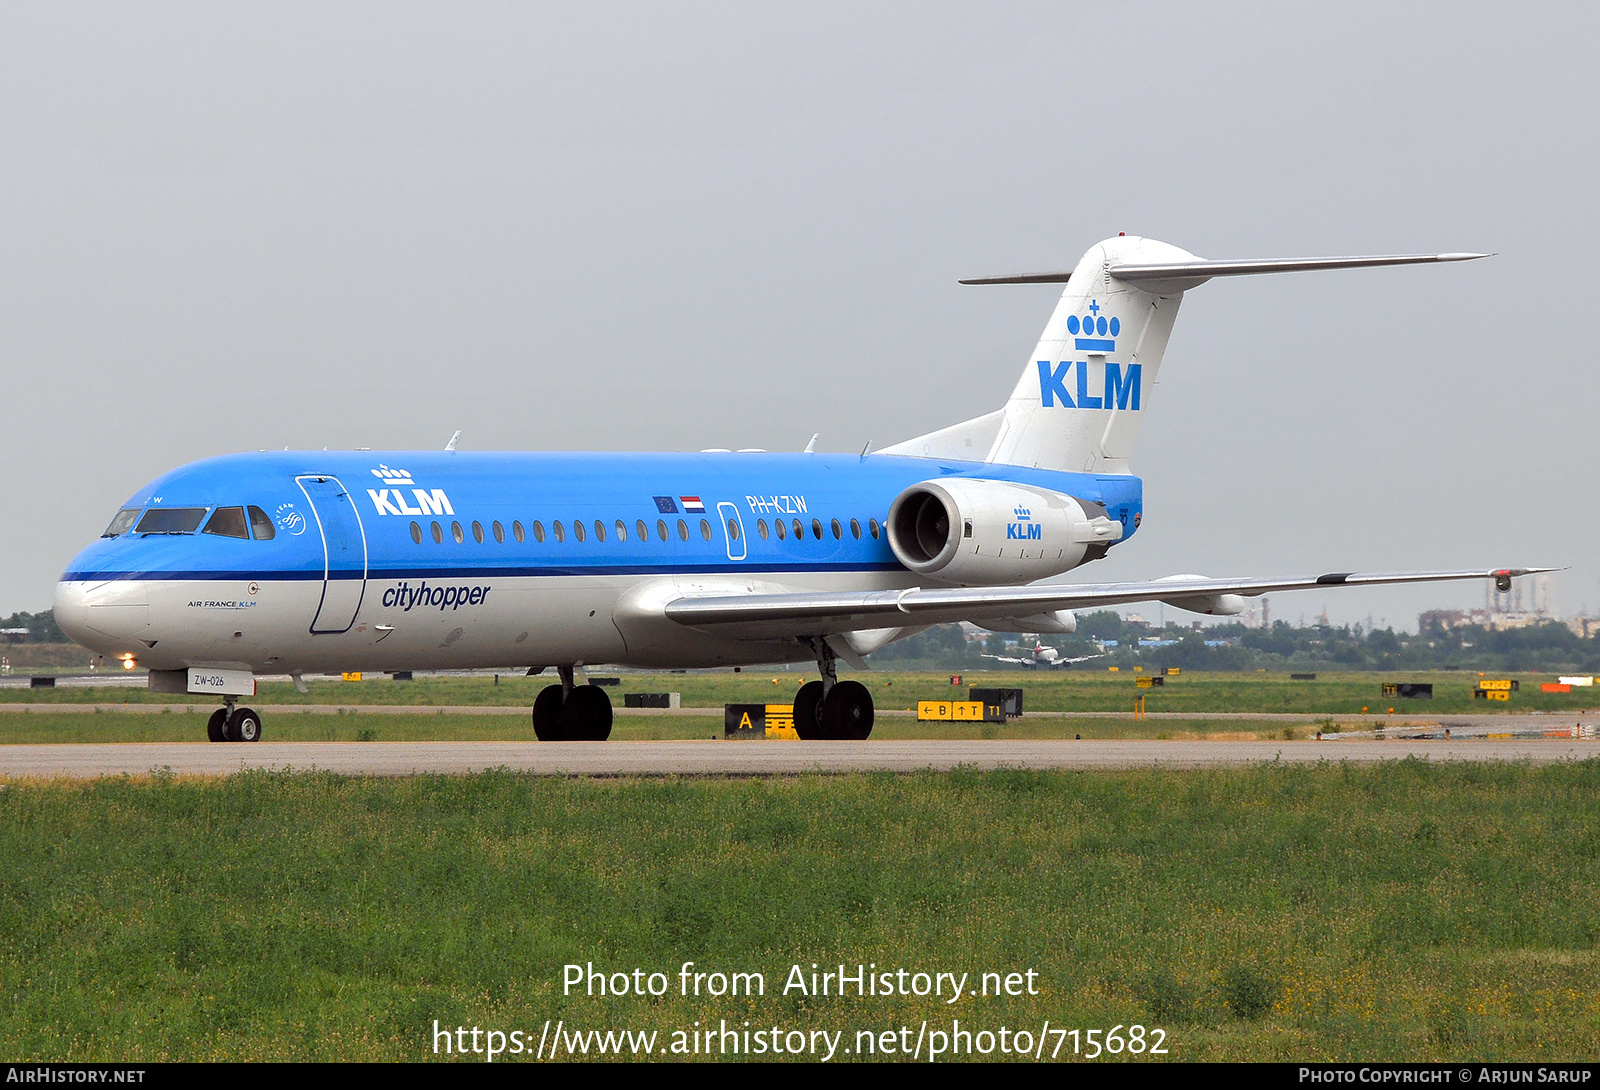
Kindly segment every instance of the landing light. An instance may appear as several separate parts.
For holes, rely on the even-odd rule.
[[[130,654],[125,656],[122,664],[124,669],[131,670],[135,668],[136,664],[134,657]]]

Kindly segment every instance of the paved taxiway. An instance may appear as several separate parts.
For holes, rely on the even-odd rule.
[[[265,742],[253,744],[157,743],[0,745],[0,777],[90,777],[125,774],[141,776],[159,768],[180,775],[225,775],[249,769],[316,769],[348,774],[391,776],[418,773],[466,773],[499,768],[553,775],[642,776],[673,775],[757,775],[881,771],[902,772],[960,767],[1088,770],[1148,767],[1198,768],[1280,761],[1301,764],[1329,761],[1373,762],[1411,757],[1449,761],[1525,761],[1545,763],[1600,757],[1600,741],[1534,739],[1465,741],[1315,741],[1039,740],[882,741],[878,742],[666,741],[583,743],[493,742]]]

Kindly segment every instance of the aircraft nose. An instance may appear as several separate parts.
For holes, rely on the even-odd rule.
[[[85,583],[78,581],[63,581],[57,583],[53,598],[53,616],[58,626],[73,641],[83,644],[87,636],[88,603]]]
[[[57,621],[64,633],[81,645],[105,654],[140,651],[136,641],[149,645],[149,601],[147,584],[140,580],[80,581],[64,580],[57,583],[53,604]]]

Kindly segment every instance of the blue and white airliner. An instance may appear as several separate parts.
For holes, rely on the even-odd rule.
[[[1174,576],[1150,581],[1095,584],[1042,582],[1100,558],[1139,532],[1143,489],[1128,462],[1184,292],[1218,276],[1470,260],[1464,253],[1290,260],[1208,261],[1156,240],[1119,236],[1094,245],[1072,271],[997,277],[963,283],[1065,283],[1062,297],[1007,403],[993,412],[863,455],[710,451],[674,454],[282,451],[226,455],[183,466],[140,488],[59,579],[54,617],[69,636],[102,655],[148,669],[151,690],[220,696],[208,733],[212,741],[257,741],[262,721],[238,699],[254,694],[257,675],[505,667],[558,671],[531,709],[539,739],[591,741],[609,736],[613,712],[603,688],[581,682],[585,663],[676,669],[814,660],[822,676],[798,690],[794,722],[802,738],[866,738],[873,724],[873,703],[864,685],[836,678],[836,659],[862,669],[864,655],[928,626],[962,620],[1002,632],[1071,633],[1075,610],[1157,600],[1203,614],[1238,614],[1245,597],[1302,588],[1489,578],[1502,587],[1536,568],[1348,574],[1269,579]]]

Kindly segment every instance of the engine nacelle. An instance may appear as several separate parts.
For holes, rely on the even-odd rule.
[[[891,505],[887,520],[888,540],[898,560],[910,570],[960,585],[1006,585],[1026,583],[1063,573],[1087,561],[1103,557],[1110,546],[1122,539],[1122,527],[1101,504],[1030,485],[965,478],[943,478],[919,483],[904,490]]]

